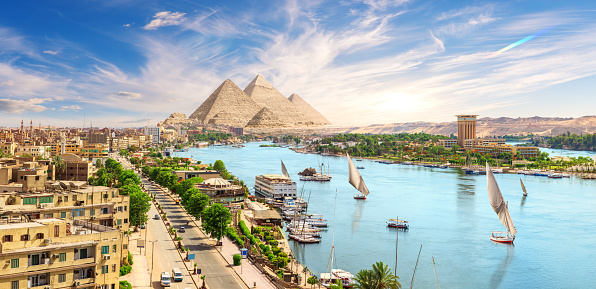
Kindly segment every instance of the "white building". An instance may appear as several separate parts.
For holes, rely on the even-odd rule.
[[[296,183],[291,181],[291,179],[280,175],[270,174],[264,174],[262,175],[257,175],[255,179],[255,192],[267,198],[282,199],[286,197],[296,198],[297,192],[297,187]]]
[[[147,126],[145,129],[145,135],[151,135],[152,137],[152,142],[155,143],[159,143],[160,139],[160,127],[156,126],[155,127],[151,127]]]

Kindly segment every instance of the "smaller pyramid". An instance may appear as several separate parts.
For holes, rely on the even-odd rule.
[[[201,124],[223,124],[235,126],[245,126],[248,121],[262,108],[256,103],[237,86],[231,80],[227,79],[201,104],[189,118],[198,120]]]
[[[265,107],[263,108],[248,122],[247,127],[269,128],[282,127],[286,127],[289,125],[278,118],[272,111]]]
[[[303,99],[302,99],[298,94],[294,93],[288,98],[291,103],[311,121],[313,125],[330,125],[331,123],[321,114]]]
[[[270,83],[261,75],[259,73],[247,86],[244,91],[249,97],[262,107],[268,108],[275,116],[290,126],[301,125],[311,121],[301,112],[284,96]]]

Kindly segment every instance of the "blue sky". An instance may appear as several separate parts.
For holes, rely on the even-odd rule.
[[[243,88],[260,72],[285,96],[297,93],[337,125],[361,125],[418,121],[454,121],[454,114],[469,113],[492,117],[549,116],[576,117],[594,114],[596,78],[596,4],[590,1],[420,1],[413,0],[315,1],[140,1],[133,0],[91,1],[12,1],[1,4],[0,17],[0,126],[18,126],[22,118],[37,125],[80,126],[93,122],[93,126],[132,127],[153,124],[174,112],[190,114],[227,78]],[[530,40],[503,52],[494,53],[533,34]]]

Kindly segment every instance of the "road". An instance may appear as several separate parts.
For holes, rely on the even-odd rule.
[[[179,236],[183,237],[184,246],[190,249],[190,254],[194,253],[196,257],[195,261],[206,277],[206,282],[210,289],[246,289],[247,287],[239,278],[210,243],[213,243],[197,228],[192,223],[186,225],[190,218],[186,215],[181,207],[175,204],[173,200],[159,189],[151,185],[144,177],[142,181],[146,188],[148,188],[151,194],[156,194],[156,199],[166,213],[169,221],[174,228],[178,229],[183,225],[186,229],[186,233],[179,233]],[[168,245],[164,245],[165,250],[163,252],[179,259],[178,254],[174,251],[168,251],[167,246],[174,246],[167,235],[167,232],[164,225],[159,226],[155,223],[163,222],[159,220],[151,220],[149,223],[149,232],[155,232],[155,236],[158,236],[158,244],[165,243],[160,240],[168,240]],[[153,207],[149,214],[150,220],[157,213]],[[157,251],[160,245],[156,246]],[[165,263],[164,266],[169,266]],[[160,263],[162,261],[160,256]]]

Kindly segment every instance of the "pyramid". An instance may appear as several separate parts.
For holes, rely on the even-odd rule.
[[[330,125],[331,123],[321,114],[309,104],[298,95],[294,92],[288,99],[291,103],[309,119],[315,125]]]
[[[286,127],[291,125],[279,119],[272,111],[265,107],[264,107],[250,120],[246,126],[249,127],[269,128],[282,127]]]
[[[256,103],[237,86],[231,80],[227,79],[201,104],[189,118],[198,120],[202,124],[214,123],[219,124],[224,124],[234,126],[245,126],[252,117],[260,111],[261,107]]]
[[[309,123],[311,121],[301,112],[286,98],[265,79],[262,75],[258,74],[244,90],[247,95],[259,105],[262,107],[268,108],[273,114],[287,125],[291,126]]]

